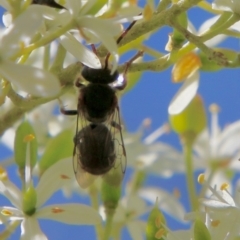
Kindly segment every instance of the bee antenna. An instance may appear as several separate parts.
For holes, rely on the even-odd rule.
[[[138,20],[136,20],[132,22],[123,32],[118,38],[116,41],[117,44],[121,43],[120,42],[125,36],[130,29],[134,26],[137,21]],[[109,68],[108,67],[108,61],[111,54],[109,53],[108,53],[105,60],[105,69]],[[141,13],[140,13],[139,16],[143,14]]]

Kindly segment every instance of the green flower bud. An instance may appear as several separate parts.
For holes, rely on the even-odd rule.
[[[38,146],[37,145],[37,141],[35,133],[30,123],[26,121],[23,121],[19,126],[16,131],[16,133],[14,141],[14,153],[15,161],[19,167],[20,171],[24,170],[26,161],[27,153],[27,146],[29,143],[30,159],[30,163],[32,168],[36,163],[37,159],[37,150]]]
[[[101,196],[104,207],[105,207],[106,215],[113,215],[118,205],[118,202],[121,196],[121,191],[122,173],[117,169],[113,169],[107,174],[103,177],[102,185],[101,186]]]
[[[23,197],[23,212],[28,215],[30,216],[34,214],[36,210],[37,196],[36,192],[33,186],[31,186],[24,192]]]
[[[207,123],[206,113],[202,99],[199,95],[196,95],[189,104],[181,113],[174,115],[170,115],[169,118],[172,129],[178,134],[182,137],[190,137],[193,141],[197,135],[206,127]]]
[[[184,35],[177,30],[175,29],[172,31],[174,32],[169,35],[169,40],[165,48],[166,50],[170,52],[177,49],[181,48],[184,43],[186,39]],[[175,20],[179,23],[182,27],[187,28],[188,20],[187,13],[185,12],[183,12],[177,16]]]
[[[164,223],[164,226],[166,222],[164,216],[157,206],[157,201],[156,203],[150,214],[148,218],[146,230],[146,239],[149,240],[157,240],[155,239],[163,240],[167,233],[163,225]]]

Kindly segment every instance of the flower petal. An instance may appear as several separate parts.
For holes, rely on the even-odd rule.
[[[212,25],[219,19],[220,15],[216,16],[215,16],[207,20],[200,26],[199,31],[199,35],[205,34],[203,33],[208,30],[209,30]],[[214,37],[209,40],[208,40],[204,43],[209,47],[213,47],[217,45],[223,41],[227,38],[227,36],[223,34],[220,34]]]
[[[83,18],[79,18],[78,23],[79,27],[85,28],[85,30],[88,30],[96,36],[98,37],[98,38],[107,49],[112,56],[113,58],[112,67],[111,72],[114,72],[116,70],[118,61],[117,46],[116,42],[113,36],[117,35],[118,29],[117,25],[111,24],[112,23],[103,19],[97,19],[84,17],[84,21]]]
[[[5,207],[0,207],[1,218],[1,220],[3,216],[3,220],[7,219],[11,221],[20,220],[22,220],[24,217],[24,215],[22,211],[16,208],[4,206]]]
[[[195,73],[188,78],[171,101],[171,102],[168,109],[168,113],[171,115],[180,114],[178,113],[182,112],[185,108],[191,101],[194,97],[196,95],[199,84],[199,74],[197,70]]]
[[[60,90],[60,85],[58,79],[51,73],[47,71],[41,69],[26,65],[19,65],[9,61],[4,61],[0,63],[0,74],[9,81],[16,85],[17,86],[22,90],[35,96],[50,97],[54,96],[58,94]]]
[[[72,36],[72,35],[68,33],[60,37],[60,42],[66,50],[72,54],[74,56],[81,62],[85,65],[89,67],[98,69],[101,68],[101,64],[100,61],[96,55],[91,51],[87,48],[85,47]]]
[[[49,219],[61,222],[68,224],[72,224],[81,225],[79,224],[88,225],[93,225],[101,223],[101,218],[98,212],[94,209],[93,208],[86,205],[80,204],[61,204],[57,205],[51,205],[43,208],[39,210],[36,214],[37,217],[43,219]]]
[[[180,221],[182,221],[185,211],[183,207],[179,202],[179,200],[165,191],[155,188],[144,188],[139,191],[139,195],[145,199],[151,202],[151,203],[155,203],[157,198],[158,198],[159,206],[161,209],[163,211],[169,214],[174,217]]]
[[[37,219],[33,217],[27,217],[22,221],[21,228],[21,240],[48,240],[48,239],[45,235],[41,230],[38,223]]]
[[[8,180],[3,180],[5,181],[0,181],[0,193],[2,194],[10,200],[13,205],[19,209],[21,209],[22,199],[22,193],[12,182]]]
[[[22,46],[22,42],[26,45],[30,43],[31,38],[37,31],[40,27],[43,21],[43,16],[42,18],[44,8],[41,8],[41,6],[38,6],[32,5],[22,14],[13,21],[13,22],[6,31],[5,31],[3,36],[1,42],[2,53],[7,56],[11,56],[14,52],[19,50]]]
[[[142,221],[134,221],[127,223],[127,227],[132,239],[144,240],[145,239],[144,236],[146,227],[146,223]]]
[[[36,188],[37,194],[37,207],[39,207],[44,204],[44,203],[50,196],[64,185],[75,180],[75,178],[72,165],[72,161],[71,157],[66,159],[60,160],[46,170],[41,177],[39,182]]]

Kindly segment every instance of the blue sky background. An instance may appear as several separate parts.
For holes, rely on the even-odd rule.
[[[153,131],[168,120],[168,106],[171,100],[182,84],[173,84],[171,81],[171,68],[163,72],[145,72],[139,82],[134,89],[124,95],[121,100],[121,106],[122,116],[125,122],[128,131],[133,132],[137,130],[144,118],[152,118],[152,124],[149,133]],[[217,103],[221,109],[219,120],[221,127],[240,119],[240,69],[227,69],[212,73],[202,72],[200,74],[201,78],[200,85],[198,92],[203,98],[206,108],[213,103]],[[81,239],[94,239],[95,234],[92,227],[71,226],[46,220],[40,222],[42,230],[46,233],[50,240]],[[146,181],[146,186],[159,186],[171,192],[176,188],[180,189],[181,193],[181,201],[188,211],[188,201],[186,193],[185,180],[185,175],[177,174],[172,178],[167,180],[156,176],[149,176]],[[157,50],[164,52],[165,45],[168,40],[168,34],[172,31],[169,27],[164,27],[145,43]],[[61,192],[57,192],[47,203],[76,202],[89,204],[89,199],[84,196],[80,196],[76,194],[70,199],[66,200]],[[205,20],[213,15],[207,14],[195,8],[189,12],[189,18],[194,24],[197,29]],[[221,47],[227,47],[240,52],[240,43],[239,39],[229,38],[220,44]],[[177,134],[171,133],[162,137],[161,140],[170,144],[179,149],[181,148]],[[189,227],[169,217],[167,217],[168,225],[171,229],[181,229]],[[10,174],[10,178],[18,185],[21,183],[16,175],[16,167],[12,166],[8,168]],[[11,152],[0,143],[0,160],[5,158],[11,156]],[[8,200],[0,196],[0,206],[9,204]],[[12,240],[19,239],[20,228],[11,237]],[[132,170],[128,169],[124,181],[126,182],[129,178],[131,171]],[[130,239],[125,230],[122,239]],[[149,56],[143,57],[147,60]]]

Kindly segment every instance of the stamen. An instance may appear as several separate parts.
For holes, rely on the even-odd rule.
[[[161,220],[160,216],[157,216],[155,220],[155,225],[158,229],[159,228],[162,226],[161,221]]]
[[[2,167],[0,165],[0,179],[1,181],[8,180],[8,176],[6,170]]]
[[[34,138],[35,140],[35,136],[33,134],[29,134],[25,136],[23,140],[25,142],[31,142]]]
[[[216,104],[211,104],[209,107],[209,111],[212,113],[219,113],[220,111],[220,107]]]
[[[64,209],[63,209],[56,207],[54,208],[52,208],[52,213],[60,213],[64,212]]]
[[[199,174],[198,179],[198,183],[200,184],[204,184],[205,180],[205,175],[203,174]]]
[[[156,233],[155,236],[156,239],[161,239],[164,235],[166,232],[164,228],[159,229]]]
[[[173,191],[173,194],[178,200],[181,196],[181,191],[180,193],[179,189],[175,188]]]
[[[62,174],[60,176],[61,179],[69,179],[71,178],[66,175]]]
[[[227,190],[229,188],[229,184],[227,183],[223,183],[220,188],[222,191],[225,190]]]
[[[158,138],[164,134],[169,132],[170,130],[169,124],[167,123],[166,123],[160,127],[147,137],[145,138],[143,142],[146,144],[151,144]]]
[[[220,224],[220,220],[213,220],[212,219],[211,224],[212,227],[216,227]]]
[[[7,216],[11,216],[14,214],[12,212],[6,209],[3,209],[1,212],[2,215]]]

